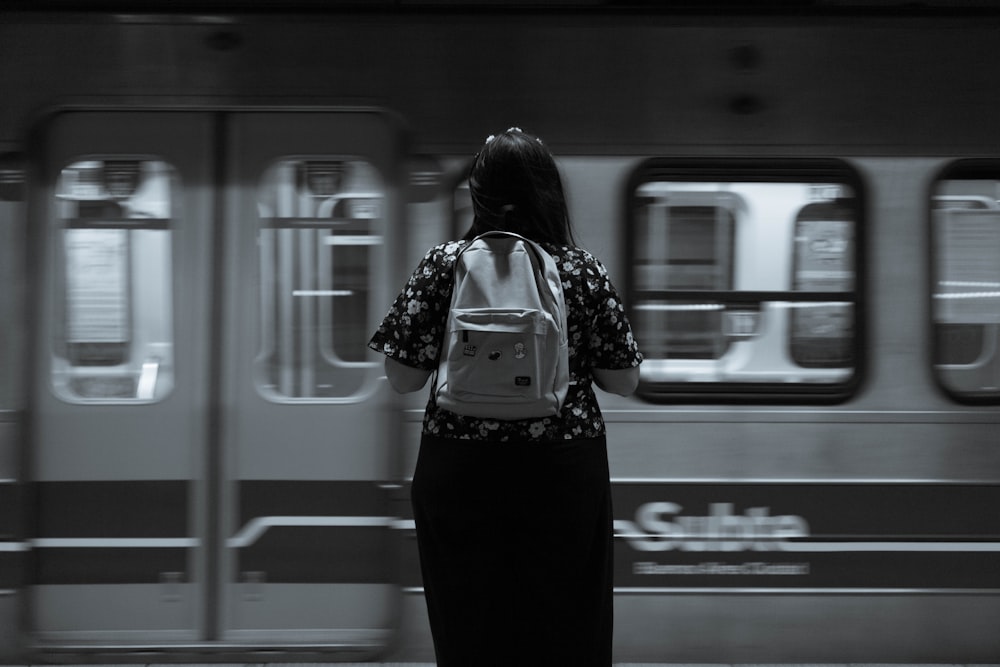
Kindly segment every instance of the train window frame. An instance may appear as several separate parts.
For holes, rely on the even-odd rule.
[[[995,266],[986,270],[995,276],[958,276],[975,279],[975,291],[963,293],[948,289],[947,280],[956,265],[968,274],[969,262],[953,263],[947,267],[949,254],[945,248],[943,226],[947,220],[942,211],[950,211],[949,217],[968,218],[985,215],[992,217],[998,226],[993,239],[967,238],[965,250],[972,246],[979,248],[990,241],[1000,244],[1000,160],[983,158],[953,160],[943,166],[931,180],[927,191],[928,277],[927,288],[930,340],[927,352],[927,361],[936,385],[943,394],[957,403],[976,405],[1000,405],[1000,305],[991,316],[980,314],[988,321],[976,322],[950,322],[946,319],[969,319],[968,308],[961,308],[961,303],[976,298],[998,299],[1000,292],[982,291],[987,284],[996,288],[1000,281],[1000,256]],[[946,363],[941,360],[947,346],[945,327],[949,324],[964,327],[966,335],[969,325],[983,329],[977,357],[973,361]],[[961,385],[976,381],[976,374],[982,370],[982,360],[986,345],[991,345],[992,385],[973,388]],[[979,193],[988,183],[993,185],[995,195],[987,197]],[[961,238],[947,247],[960,250]],[[984,270],[981,264],[973,263],[973,269]],[[986,337],[990,329],[992,333],[988,343]]]
[[[384,260],[388,190],[386,177],[367,156],[358,154],[287,154],[274,157],[259,174],[256,192],[257,213],[255,224],[258,248],[257,295],[259,348],[255,357],[253,379],[256,390],[266,400],[276,403],[354,403],[364,401],[376,391],[381,366],[366,346],[378,306],[371,291],[375,286],[371,275]],[[353,244],[369,249],[362,284],[368,290],[363,317],[360,322],[361,342],[356,359],[342,358],[336,340],[324,338],[320,333],[326,327],[334,334],[334,304],[325,300],[315,302],[315,326],[311,335],[303,329],[300,344],[317,346],[310,356],[316,363],[305,375],[315,374],[317,364],[355,374],[356,379],[351,381],[352,390],[330,395],[317,395],[327,384],[314,384],[311,393],[305,389],[292,394],[289,390],[309,384],[309,377],[288,378],[287,367],[279,365],[269,373],[267,360],[278,353],[276,349],[298,344],[278,341],[279,336],[294,336],[288,316],[298,318],[291,303],[281,315],[266,319],[268,310],[280,309],[277,284],[266,285],[267,263],[273,264],[274,282],[285,268],[276,266],[284,259],[278,256],[266,258],[270,246],[280,255],[283,237],[296,235],[295,245],[309,244],[303,235],[315,236],[317,254],[313,257],[315,280],[322,281],[322,271],[331,271],[329,284],[319,284],[310,289],[293,288],[291,295],[304,304],[309,299],[333,298],[347,295],[348,290],[338,289],[333,258],[338,249]],[[296,193],[299,197],[312,196],[318,201],[315,215],[292,214],[283,216],[277,209],[265,214],[270,203],[263,198],[275,184],[268,182],[274,172],[290,165],[294,168],[329,163],[343,166],[353,163],[363,164],[377,180],[377,191],[349,191]],[[370,212],[351,217],[339,217],[335,215],[338,204],[353,198],[377,201],[374,216]],[[374,220],[376,232],[372,234],[339,234],[360,220]],[[312,184],[295,181],[293,187],[312,188]],[[296,265],[289,270],[299,275],[303,267]],[[273,240],[266,240],[264,232],[273,232]],[[320,251],[320,245],[330,250],[329,256]],[[303,279],[300,275],[287,277],[293,281]],[[310,177],[296,172],[294,179]]]
[[[642,366],[652,368],[658,359],[645,353],[641,326],[644,301],[678,302],[651,304],[649,308],[714,308],[722,311],[722,334],[738,340],[753,340],[760,332],[760,320],[768,302],[790,313],[781,353],[792,360],[793,314],[806,308],[823,307],[851,311],[843,330],[851,333],[847,353],[850,364],[826,375],[832,380],[824,382],[822,368],[810,378],[804,371],[798,379],[779,378],[769,382],[743,378],[714,380],[712,371],[699,375],[697,367],[687,378],[652,379],[645,370],[636,396],[653,403],[842,403],[855,394],[866,372],[866,302],[865,251],[866,223],[865,186],[859,173],[845,161],[832,158],[736,157],[722,158],[678,158],[652,157],[638,164],[628,177],[624,191],[623,266],[627,267],[624,282],[625,304],[639,343],[648,359]],[[850,289],[801,291],[795,289],[796,240],[790,240],[789,275],[781,291],[741,289],[738,285],[727,291],[657,289],[641,290],[637,274],[641,207],[639,190],[646,183],[661,183],[691,190],[710,191],[709,185],[768,184],[800,185],[819,189],[825,185],[837,186],[850,196],[835,201],[850,215]],[[734,258],[740,251],[741,231],[735,230]],[[791,219],[794,228],[804,207]]]
[[[53,185],[51,223],[54,232],[49,243],[53,258],[54,324],[50,354],[49,385],[54,395],[69,403],[138,405],[162,402],[173,393],[176,372],[173,347],[177,339],[174,288],[176,222],[181,216],[182,175],[175,164],[159,154],[81,154],[65,160]],[[74,289],[70,266],[74,254],[85,263],[94,252],[121,258],[117,277],[112,270],[103,274],[104,290],[115,288],[111,283],[120,278],[118,298],[124,301],[119,326],[123,331],[119,339],[100,341],[71,340],[73,333],[75,317],[92,317],[95,313],[75,313],[71,300]],[[138,279],[133,257],[137,245],[152,246],[162,269],[154,285],[147,263]],[[64,192],[63,188],[74,188],[67,173],[100,163],[102,183],[75,183],[82,188],[75,194]],[[137,304],[162,304],[161,315],[138,334],[135,323]],[[103,172],[110,165],[137,165],[135,183],[115,182]],[[142,204],[129,211],[129,205],[145,188],[153,191]],[[138,298],[140,292],[158,291],[161,298]],[[76,237],[78,251],[70,252],[69,238]],[[151,329],[166,339],[148,340]],[[127,194],[112,191],[123,186],[132,188]],[[143,172],[148,168],[153,177],[147,180]],[[100,258],[90,257],[97,270]],[[83,215],[83,203],[93,212]],[[141,346],[147,354],[136,354]],[[87,393],[88,387],[98,393]],[[99,326],[112,327],[106,322]]]

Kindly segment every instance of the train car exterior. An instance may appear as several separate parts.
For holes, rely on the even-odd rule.
[[[465,230],[470,214],[463,170],[487,134],[514,124],[542,136],[558,156],[579,242],[604,260],[623,295],[645,359],[635,397],[602,396],[615,497],[616,660],[639,662],[995,662],[1000,655],[1000,280],[1000,63],[986,58],[1000,35],[1000,12],[780,13],[631,10],[604,6],[478,11],[392,4],[372,9],[269,13],[0,11],[0,470],[0,662],[236,660],[255,661],[432,660],[407,500],[425,396],[395,396],[364,344],[425,249]]]

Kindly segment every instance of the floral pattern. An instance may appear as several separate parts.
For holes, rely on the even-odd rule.
[[[605,424],[593,390],[592,368],[623,369],[639,365],[642,360],[620,297],[601,262],[589,252],[577,247],[542,244],[555,260],[562,279],[568,317],[570,387],[561,414],[552,417],[509,421],[461,416],[438,407],[431,389],[423,424],[424,434],[467,439],[506,440],[553,440],[597,437],[605,433]],[[369,343],[370,348],[409,366],[432,371],[437,367],[451,299],[453,264],[465,241],[452,241],[432,247],[420,262]]]

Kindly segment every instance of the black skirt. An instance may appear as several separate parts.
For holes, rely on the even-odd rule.
[[[612,510],[605,438],[541,442],[488,442],[423,436],[412,487],[412,499],[427,606],[438,667],[561,665],[608,667],[611,663],[613,612]]]

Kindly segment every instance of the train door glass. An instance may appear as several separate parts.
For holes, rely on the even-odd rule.
[[[932,311],[934,328],[933,363],[937,380],[947,392],[958,399],[996,402],[1000,397],[1000,169],[961,162],[952,166],[934,186],[931,208],[933,261]]]
[[[170,226],[177,179],[171,166],[161,161],[146,159],[92,159],[73,162],[62,169],[55,195],[62,231],[54,237],[57,254],[64,260],[53,264],[61,274],[56,286],[57,327],[64,333],[54,339],[51,381],[57,394],[70,401],[103,400],[118,402],[163,399],[173,386],[172,341],[173,324]]]
[[[313,113],[79,111],[60,114],[45,125],[46,153],[35,195],[45,245],[37,290],[40,311],[34,369],[39,378],[29,407],[36,502],[33,519],[31,624],[39,649],[211,646],[239,650],[342,651],[358,657],[383,648],[392,630],[396,600],[391,501],[391,397],[365,344],[388,297],[383,240],[393,215],[398,138],[382,115],[364,111]]]
[[[722,163],[650,160],[634,172],[629,188],[626,265],[630,267],[626,285],[631,317],[646,358],[641,370],[640,393],[647,399],[689,396],[771,400],[791,395],[831,401],[844,398],[857,378],[858,317],[858,230],[860,213],[858,180],[845,166],[838,162]]]
[[[329,158],[283,160],[267,168],[260,190],[261,229],[259,234],[260,266],[261,349],[257,359],[259,389],[277,400],[352,397],[371,389],[373,363],[367,352],[369,312],[372,306],[370,277],[378,247],[382,245],[383,185],[377,170],[366,160]]]

